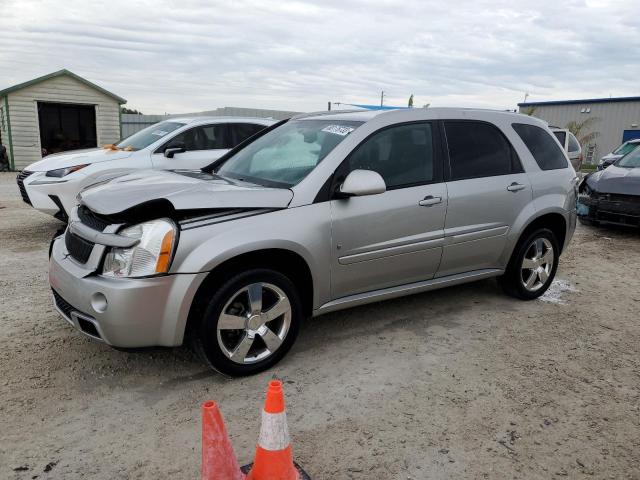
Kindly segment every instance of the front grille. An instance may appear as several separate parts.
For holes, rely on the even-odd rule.
[[[72,233],[67,229],[65,236],[65,244],[68,251],[72,258],[83,264],[87,262],[90,256],[94,246],[94,243],[88,241]]]
[[[17,175],[16,180],[18,186],[23,200],[26,204],[32,205],[25,187],[24,184],[24,180],[34,172],[23,170]]]
[[[604,211],[598,211],[596,217],[600,221],[622,225],[626,225],[631,226],[640,227],[640,217],[636,215],[629,215],[621,213],[616,212]]]
[[[626,203],[627,204],[640,206],[640,195],[635,195],[613,194],[601,194],[601,199],[605,200],[612,202]]]
[[[71,319],[71,312],[75,310],[72,306],[61,297],[56,291],[52,289],[52,292],[54,297],[54,301],[56,306],[63,314],[63,315],[69,319]]]
[[[91,228],[102,232],[110,223],[106,220],[102,218],[84,206],[80,206],[77,211],[80,221]]]

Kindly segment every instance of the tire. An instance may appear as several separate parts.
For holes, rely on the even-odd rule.
[[[204,308],[204,312],[194,329],[191,339],[194,350],[215,370],[228,376],[243,376],[255,374],[271,367],[284,357],[294,343],[303,319],[303,308],[297,289],[288,277],[271,269],[257,268],[233,274],[219,286]],[[261,297],[261,303],[250,301]]]
[[[549,287],[555,276],[559,261],[559,248],[557,240],[553,232],[547,228],[542,228],[526,234],[519,241],[515,248],[504,275],[499,278],[499,282],[503,289],[508,295],[524,300],[530,300],[540,297]],[[525,266],[525,258],[527,266],[536,267],[531,269]],[[552,258],[547,255],[550,250]]]

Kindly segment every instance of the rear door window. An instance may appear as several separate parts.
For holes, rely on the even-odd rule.
[[[553,139],[546,130],[535,125],[515,123],[512,126],[528,148],[538,165],[543,170],[550,170],[568,168],[568,163],[565,155],[563,151]]]
[[[264,125],[245,123],[231,123],[229,125],[233,146],[235,146],[267,127]]]
[[[516,153],[510,143],[498,128],[489,123],[474,121],[444,121],[449,156],[451,173],[451,180],[459,180],[483,177],[506,175],[523,171]]]

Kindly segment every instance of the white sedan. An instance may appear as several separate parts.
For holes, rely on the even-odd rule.
[[[30,165],[18,174],[17,181],[23,200],[38,210],[66,221],[68,214],[76,204],[76,196],[84,187],[139,169],[160,169],[164,170],[187,169],[199,169],[218,159],[232,148],[275,122],[269,119],[225,117],[195,117],[172,119],[158,123],[136,133],[116,144],[94,149],[71,151],[48,156]]]

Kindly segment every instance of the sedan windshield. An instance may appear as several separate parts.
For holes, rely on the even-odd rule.
[[[640,144],[636,143],[626,142],[623,144],[614,151],[613,154],[618,155],[625,155],[629,153],[639,146]]]
[[[353,121],[326,120],[292,120],[264,135],[242,149],[223,163],[216,173],[220,175],[258,184],[283,188],[288,188],[297,184],[303,179],[341,142],[363,122]]]
[[[624,168],[636,168],[640,167],[640,149],[636,149],[635,151],[625,156],[616,162],[616,166]]]
[[[116,145],[118,148],[132,150],[140,150],[145,148],[177,129],[184,126],[185,123],[167,121],[161,122],[146,128],[122,140]]]

